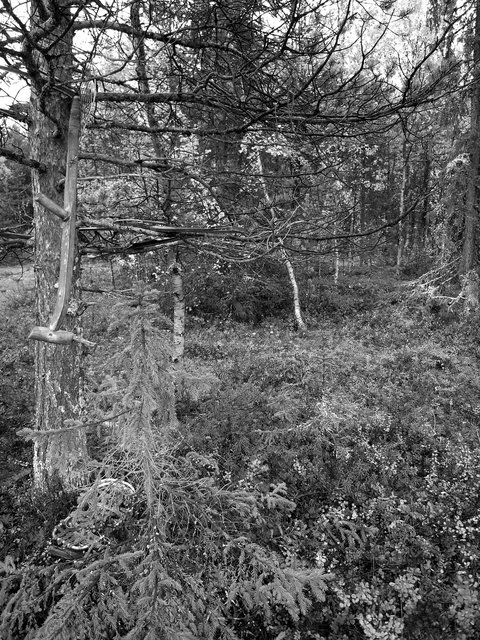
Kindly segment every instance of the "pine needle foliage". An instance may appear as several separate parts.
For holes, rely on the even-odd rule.
[[[90,400],[89,421],[108,420],[100,439],[99,454],[93,466],[93,483],[82,492],[68,522],[94,530],[93,542],[80,553],[60,558],[45,554],[26,563],[4,579],[0,592],[0,637],[5,640],[105,640],[123,638],[130,640],[167,640],[274,638],[285,632],[292,634],[315,600],[324,601],[328,576],[319,570],[285,558],[266,543],[270,517],[289,513],[295,506],[277,486],[266,492],[222,485],[214,460],[186,448],[180,437],[174,410],[174,383],[171,372],[169,337],[156,303],[156,293],[140,288],[135,298],[116,306],[109,336],[110,349],[98,353],[97,386]],[[101,481],[111,477],[131,484],[136,491],[128,508],[119,508],[112,514],[102,516]],[[115,353],[107,358],[113,345]]]
[[[173,438],[176,428],[174,384],[170,368],[171,352],[168,332],[169,320],[160,314],[157,303],[158,292],[139,287],[133,299],[117,304],[112,311],[114,319],[109,326],[109,334],[114,340],[114,353],[98,364],[98,373],[103,379],[99,380],[97,390],[91,400],[96,409],[96,416],[111,425],[108,441],[108,454],[100,461],[103,471],[111,467],[117,473],[120,465],[123,477],[127,476],[137,482],[141,477],[148,502],[152,506],[157,491],[156,480],[163,475],[162,462],[167,459],[174,444]],[[116,416],[112,422],[109,416]]]

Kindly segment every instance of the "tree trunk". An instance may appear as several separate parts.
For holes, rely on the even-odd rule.
[[[471,103],[470,142],[470,171],[469,182],[467,190],[462,258],[460,266],[460,271],[463,275],[467,274],[473,269],[477,267],[477,256],[476,241],[478,221],[479,195],[480,144],[480,0],[476,1],[476,16],[473,55],[474,68],[473,77]]]
[[[403,263],[404,251],[406,242],[405,237],[405,221],[403,217],[405,213],[406,203],[406,195],[409,173],[409,160],[407,150],[407,141],[404,137],[402,148],[402,156],[403,160],[401,188],[400,194],[399,213],[400,221],[398,225],[398,244],[397,249],[396,272],[399,276]]]
[[[47,326],[54,310],[59,276],[61,229],[58,219],[34,199],[40,193],[60,205],[63,181],[65,177],[68,127],[72,93],[69,89],[71,83],[72,53],[72,38],[68,28],[70,13],[66,2],[57,3],[48,18],[52,19],[48,31],[42,31],[45,5],[34,0],[31,5],[31,33],[39,33],[39,45],[49,49],[47,59],[29,44],[26,49],[29,70],[32,80],[30,140],[32,157],[46,167],[45,171],[32,170],[34,204],[36,311],[38,325]],[[69,426],[67,420],[78,419],[81,407],[81,345],[75,342],[65,346],[36,341],[35,356],[35,429],[43,434],[34,443],[34,483],[36,490],[45,491],[57,480],[67,489],[82,483],[85,475],[86,437],[84,429],[59,431]],[[67,315],[63,329],[78,331],[77,319]]]
[[[424,159],[424,165],[422,181],[422,188],[424,195],[422,206],[415,217],[415,248],[418,252],[424,247],[427,239],[427,233],[429,216],[430,200],[429,194],[431,175],[430,142],[427,140],[425,148]]]
[[[340,260],[338,244],[338,240],[335,239],[334,242],[334,284],[337,285],[339,280],[340,264]],[[336,220],[334,226],[334,234],[336,237],[338,230],[338,225]]]
[[[174,301],[173,324],[173,338],[174,350],[172,359],[174,363],[181,363],[184,353],[185,317],[185,301],[183,285],[183,269],[179,259],[178,248],[173,248],[169,269],[171,276],[172,288]]]
[[[292,287],[293,295],[294,311],[294,315],[296,323],[298,330],[302,332],[307,331],[307,327],[303,319],[301,309],[298,285],[293,267],[287,253],[283,247],[283,242],[281,251],[287,270]]]
[[[277,241],[280,248],[280,252],[286,267],[292,286],[293,294],[294,314],[298,329],[305,332],[307,328],[302,318],[300,300],[298,286],[293,267],[289,259],[288,255],[283,246],[283,239],[279,238]],[[259,150],[257,150],[257,164],[260,176],[260,180],[262,185],[265,201],[271,211],[273,220],[275,217],[275,212],[272,199],[271,199],[266,182],[263,164]]]
[[[464,310],[466,314],[474,313],[478,310],[479,306],[480,293],[479,288],[479,276],[476,270],[471,269],[465,276],[463,289],[465,300]]]
[[[385,202],[383,206],[382,223],[386,225],[391,219],[394,208],[392,196],[395,192],[395,174],[396,154],[392,150],[389,141],[387,148],[387,169]],[[391,250],[390,248],[394,245],[393,234],[396,231],[394,227],[386,227],[383,235],[384,245],[384,254],[387,262],[390,262]]]
[[[361,158],[361,179],[359,197],[359,230],[361,234],[364,230],[366,225],[366,190],[365,186],[366,174],[366,155],[365,150],[363,148]],[[358,245],[360,250],[359,261],[359,265],[362,266],[365,264],[365,256],[362,238],[358,238]]]
[[[132,39],[136,57],[136,72],[139,91],[147,95],[151,95],[151,91],[147,66],[147,56],[144,38],[142,36],[142,28],[140,16],[141,2],[138,0],[134,0],[131,5],[130,10],[130,17],[132,26],[135,31]],[[150,136],[155,154],[158,158],[164,155],[159,135],[156,132],[159,126],[159,121],[155,112],[155,107],[153,102],[146,102],[144,106],[148,124],[152,131]]]
[[[348,271],[351,273],[353,269],[354,251],[353,253],[354,245],[353,241],[354,240],[350,239],[348,247],[348,266],[349,264]],[[354,205],[351,212],[350,217],[349,231],[352,236],[355,234],[356,210],[356,205]],[[334,233],[336,234],[336,230]]]

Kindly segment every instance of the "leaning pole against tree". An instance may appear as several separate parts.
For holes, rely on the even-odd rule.
[[[39,325],[33,328],[29,337],[37,341],[36,356],[34,454],[33,468],[35,488],[45,492],[54,481],[58,481],[66,488],[74,488],[85,480],[85,465],[87,457],[85,431],[70,422],[79,419],[81,412],[80,362],[82,343],[90,344],[77,334],[79,323],[75,310],[78,306],[75,296],[75,276],[77,252],[76,243],[76,215],[78,162],[81,116],[81,104],[79,96],[74,96],[71,106],[67,137],[67,152],[63,207],[54,200],[55,194],[50,181],[43,180],[45,187],[50,191],[49,196],[42,191],[42,175],[37,178],[35,201],[43,208],[38,213],[36,224],[36,256],[35,261],[37,296],[37,321]],[[47,257],[42,251],[52,257],[59,254],[59,267],[52,269],[52,265],[45,263]],[[58,273],[58,284],[52,287],[52,273]]]

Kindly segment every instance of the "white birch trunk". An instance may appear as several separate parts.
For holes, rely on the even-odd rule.
[[[397,277],[399,275],[402,267],[405,247],[405,234],[404,230],[405,224],[403,217],[405,213],[407,182],[408,184],[409,164],[407,150],[407,142],[404,138],[402,150],[403,163],[402,174],[399,209],[399,216],[401,219],[398,225],[398,232],[399,234],[397,251],[396,270]]]
[[[283,260],[287,270],[292,287],[293,294],[294,314],[297,325],[299,331],[306,331],[307,327],[302,317],[300,300],[298,284],[296,279],[294,270],[288,255],[283,246],[283,239],[279,237],[278,242]],[[273,216],[274,216],[273,202],[269,195],[267,185],[265,180],[263,164],[261,158],[259,149],[257,151],[257,164],[264,193],[265,201],[270,208]]]
[[[336,286],[338,284],[340,268],[340,260],[339,253],[338,242],[335,238],[334,243],[334,282]],[[338,228],[337,226],[337,222],[335,222],[334,227],[334,234],[336,237]]]
[[[298,330],[303,332],[307,330],[307,326],[303,320],[302,316],[298,286],[293,267],[291,263],[285,250],[282,249],[283,258],[285,263],[292,287],[293,292],[294,314],[298,329]]]
[[[174,304],[173,319],[173,343],[174,349],[172,358],[173,362],[178,364],[182,362],[184,354],[185,318],[185,300],[183,282],[183,269],[178,256],[178,250],[172,251],[172,258],[169,269],[171,277],[172,288]]]

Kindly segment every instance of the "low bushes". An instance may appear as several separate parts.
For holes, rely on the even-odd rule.
[[[480,456],[478,452],[479,374],[476,343],[478,330],[463,319],[442,327],[403,301],[399,289],[383,295],[390,285],[362,281],[350,289],[346,313],[347,291],[339,291],[336,312],[317,317],[316,327],[300,337],[279,321],[265,321],[253,327],[231,321],[215,325],[193,321],[187,335],[186,370],[177,376],[177,418],[175,436],[157,457],[148,446],[139,457],[140,443],[156,442],[151,427],[159,417],[153,397],[162,391],[158,369],[162,336],[161,315],[151,304],[144,320],[140,306],[128,310],[128,318],[138,317],[153,347],[141,358],[119,313],[116,326],[109,324],[107,307],[96,310],[97,327],[110,327],[111,334],[90,357],[91,402],[102,413],[127,397],[140,408],[130,435],[131,449],[100,447],[96,467],[108,462],[109,473],[126,474],[137,489],[133,520],[120,533],[104,534],[107,546],[71,564],[36,558],[26,571],[9,572],[11,616],[3,627],[13,637],[51,638],[66,610],[71,624],[81,625],[86,637],[157,637],[263,640],[473,640],[480,635],[479,597],[480,529]],[[105,362],[116,362],[121,355],[126,365],[117,364],[105,379]],[[46,594],[36,613],[28,613],[39,592]],[[42,525],[46,541],[52,524],[48,518]],[[10,355],[22,356],[14,339]]]

